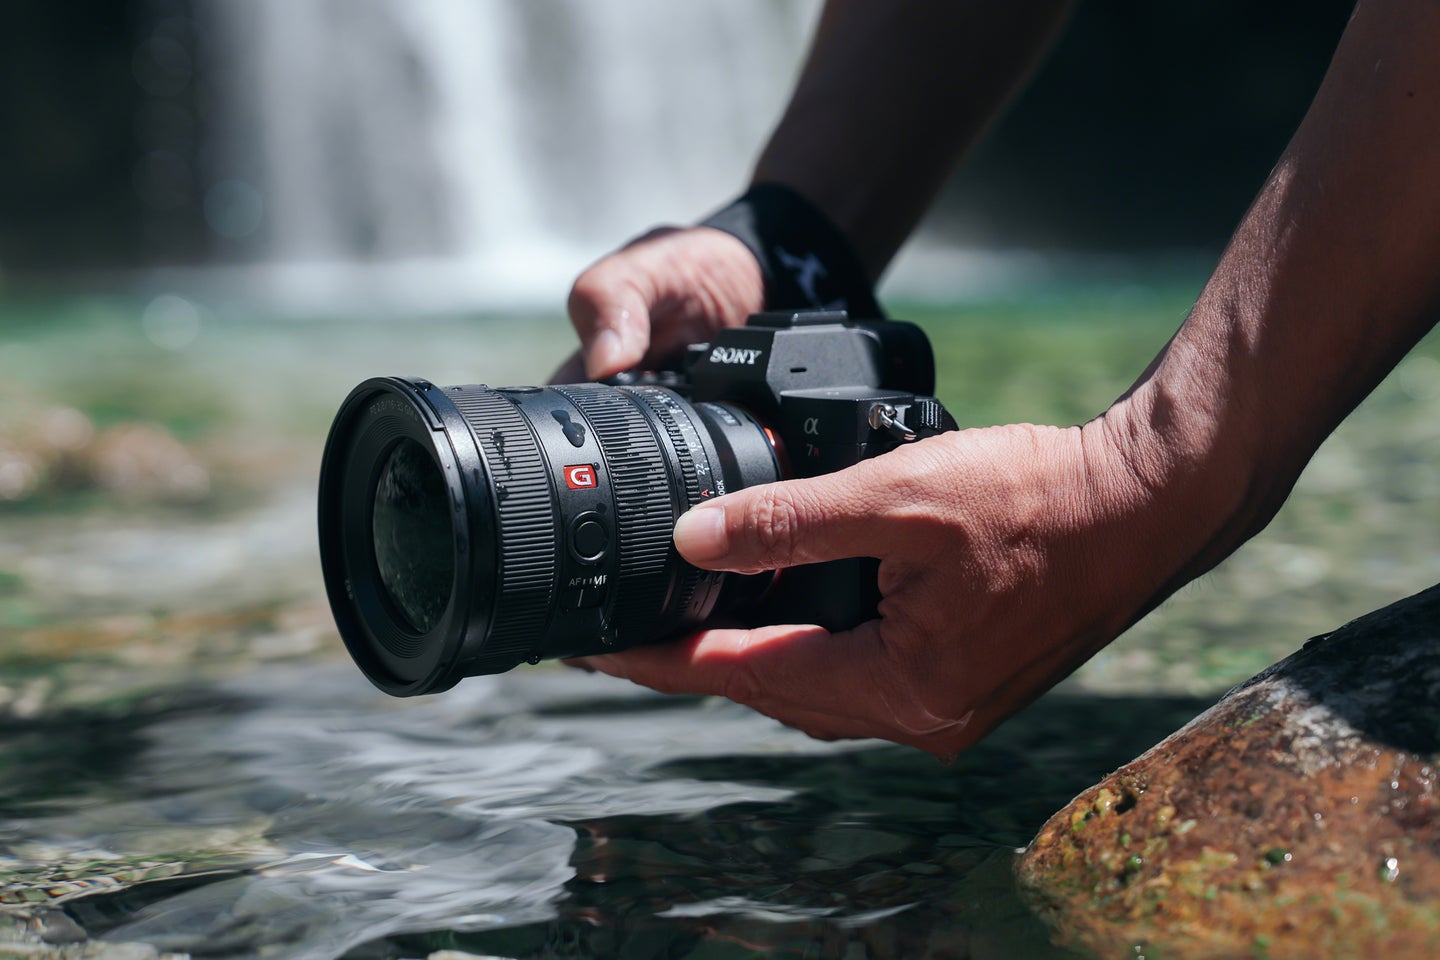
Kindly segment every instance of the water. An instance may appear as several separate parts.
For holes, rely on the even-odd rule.
[[[185,338],[157,337],[145,303],[79,300],[3,306],[0,324],[0,471],[29,464],[40,486],[0,505],[0,957],[426,957],[446,951],[497,957],[1048,957],[1056,954],[1010,886],[1011,852],[1069,798],[1185,721],[1220,692],[1320,632],[1440,579],[1434,521],[1440,506],[1440,342],[1426,342],[1322,450],[1273,526],[1199,585],[1176,597],[1061,686],[948,767],[903,747],[817,743],[724,701],[654,696],[622,682],[545,665],[467,681],[442,696],[397,702],[371,689],[344,656],[320,595],[312,510],[319,451],[329,418],[353,383],[371,374],[421,373],[439,382],[541,382],[569,341],[560,318],[448,319],[395,324],[277,322],[224,305],[191,304]],[[1193,293],[1191,288],[1037,291],[1025,302],[961,305],[922,315],[940,362],[939,395],[964,423],[1081,420],[1118,393],[1165,339]],[[77,443],[139,420],[119,452],[202,470],[205,491],[115,483]]]
[[[202,59],[214,107],[207,121],[207,219],[230,262],[259,261],[248,280],[283,300],[323,306],[400,295],[408,302],[508,304],[557,296],[589,260],[657,223],[697,219],[740,191],[767,132],[779,116],[819,4],[738,0],[721,5],[677,5],[654,0],[517,4],[496,0],[355,0],[297,6],[280,0],[196,5]]]
[[[0,830],[5,838],[0,904],[21,931],[151,947],[192,956],[419,957],[444,947],[506,957],[926,956],[964,956],[989,944],[1007,956],[1051,956],[1044,933],[1015,899],[1008,875],[1010,851],[1071,794],[1195,711],[1196,703],[1053,698],[951,767],[901,748],[819,744],[727,702],[651,695],[621,682],[557,668],[522,669],[501,677],[471,679],[445,695],[401,703],[369,689],[348,662],[278,664],[166,692],[120,719],[89,711],[6,725]],[[1080,743],[1065,735],[1079,724],[1092,733]]]

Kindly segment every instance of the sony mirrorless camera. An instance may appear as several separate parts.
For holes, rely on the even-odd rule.
[[[681,559],[671,541],[680,514],[705,501],[748,486],[836,471],[914,440],[957,427],[934,397],[934,359],[927,337],[911,323],[851,319],[842,311],[762,313],[689,349],[682,371],[622,375],[609,382],[550,386],[437,386],[423,379],[389,377],[366,380],[353,390],[340,408],[325,446],[319,488],[319,536],[325,584],[339,631],[357,664],[377,687],[398,697],[448,689],[464,676],[504,672],[525,661],[613,652],[717,624],[813,623],[838,631],[876,616],[876,562],[862,557],[750,576],[701,570]]]

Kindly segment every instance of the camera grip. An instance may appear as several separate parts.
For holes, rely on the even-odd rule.
[[[754,615],[746,618],[755,626],[775,624],[815,624],[833,632],[851,629],[877,616],[880,597],[878,582],[879,560],[867,557],[796,566],[780,571],[771,590],[755,608]]]

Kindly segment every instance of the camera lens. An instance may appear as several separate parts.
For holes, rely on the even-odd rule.
[[[453,536],[444,480],[436,461],[414,440],[404,437],[395,446],[380,473],[375,487],[372,528],[376,567],[386,593],[414,631],[422,634],[434,628],[449,603],[454,572]]]
[[[322,567],[336,622],[353,658],[375,685],[394,695],[410,695],[446,689],[464,676],[503,672],[526,660],[607,652],[664,639],[702,624],[764,591],[769,574],[750,577],[699,570],[680,559],[672,544],[673,525],[682,512],[716,495],[781,478],[769,432],[744,409],[725,403],[692,403],[659,386],[438,387],[421,380],[379,378],[357,386],[336,415],[322,462],[319,513]]]

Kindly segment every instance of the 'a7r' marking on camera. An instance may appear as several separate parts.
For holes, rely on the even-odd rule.
[[[596,488],[597,480],[594,467],[589,464],[580,464],[578,465],[568,465],[563,468],[564,477],[568,488],[572,490]]]

